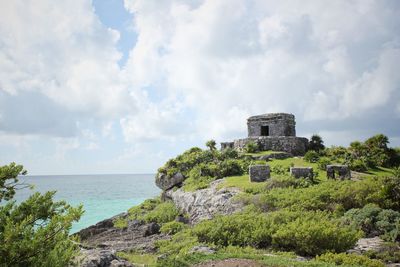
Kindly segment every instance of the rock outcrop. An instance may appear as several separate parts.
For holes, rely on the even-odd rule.
[[[155,182],[158,187],[163,190],[167,190],[173,188],[173,187],[181,184],[185,179],[185,177],[179,172],[171,176],[169,176],[165,174],[160,174],[162,173],[157,174]]]
[[[165,197],[170,198],[181,211],[189,214],[190,223],[196,223],[205,219],[210,219],[219,214],[230,214],[242,209],[242,204],[233,200],[233,196],[239,193],[239,190],[235,188],[223,188],[219,189],[218,185],[225,180],[221,179],[211,183],[209,188],[204,189],[193,192],[186,192],[180,188],[176,190],[167,190],[165,193]]]

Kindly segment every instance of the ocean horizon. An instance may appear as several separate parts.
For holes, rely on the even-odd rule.
[[[19,177],[20,181],[34,186],[33,190],[27,188],[17,191],[16,198],[18,202],[22,201],[26,199],[35,192],[57,191],[55,195],[55,200],[64,200],[74,206],[82,204],[85,212],[79,221],[72,226],[71,233],[74,233],[98,222],[126,211],[131,207],[140,204],[146,199],[157,196],[162,191],[155,186],[154,177],[155,174],[88,174],[76,175],[28,175]]]

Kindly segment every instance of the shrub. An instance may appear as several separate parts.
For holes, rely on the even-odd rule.
[[[281,175],[287,174],[289,170],[285,167],[282,165],[277,164],[277,165],[271,167],[271,172],[276,174]]]
[[[162,202],[161,201],[160,198],[155,198],[153,199],[149,199],[145,200],[142,204],[135,206],[132,207],[128,210],[129,218],[135,220],[135,219],[139,220],[143,220],[143,216],[147,213],[152,210],[158,205]]]
[[[354,208],[360,208],[369,203],[383,204],[386,200],[386,196],[381,193],[384,183],[382,179],[368,178],[360,181],[329,181],[304,188],[276,188],[259,195],[256,200],[255,204],[267,209],[286,208],[293,210],[325,210],[334,211],[339,207],[345,211]]]
[[[342,252],[347,250],[353,247],[361,234],[350,227],[344,227],[336,221],[330,219],[324,214],[316,213],[311,217],[301,217],[279,228],[279,229],[272,237],[272,242],[274,246],[283,249],[293,251],[301,255],[308,255],[312,256],[331,251]]]
[[[160,240],[155,242],[156,249],[157,247],[159,251],[159,252],[168,256],[172,255],[177,256],[181,255],[181,256],[186,254],[195,246],[199,244],[197,237],[193,235],[190,229],[188,229],[179,232],[173,236],[170,240]]]
[[[271,233],[269,229],[269,222],[265,215],[251,212],[252,213],[240,213],[227,216],[219,216],[211,220],[201,222],[194,227],[193,232],[198,238],[200,242],[204,242],[211,243],[218,246],[243,246],[264,247],[270,244],[271,240]]]
[[[331,162],[330,158],[326,157],[322,157],[318,159],[317,163],[318,169],[325,171],[327,166],[327,165],[331,164]]]
[[[309,152],[308,150],[304,156],[304,160],[311,163],[316,163],[319,159],[319,155],[316,151],[310,150]]]
[[[366,172],[368,169],[368,167],[366,163],[361,159],[356,159],[352,161],[351,161],[349,165],[350,169],[354,171],[361,172]]]
[[[400,177],[387,177],[383,179],[382,192],[382,196],[385,200],[385,207],[393,209],[397,211],[400,211]]]
[[[344,220],[349,224],[353,224],[363,231],[368,236],[373,236],[380,235],[384,240],[391,241],[395,241],[400,238],[400,228],[399,230],[400,222],[400,213],[389,209],[383,209],[378,206],[374,204],[366,204],[363,208],[359,209],[352,209],[345,213]]]
[[[128,221],[125,219],[121,217],[118,218],[113,221],[113,224],[115,228],[121,228],[119,229],[126,228],[128,225]]]
[[[356,243],[360,233],[347,226],[340,225],[338,221],[330,219],[326,213],[318,212],[301,212],[279,211],[266,214],[251,211],[225,216],[220,216],[208,221],[204,221],[198,224],[193,228],[193,232],[197,237],[199,241],[213,244],[220,247],[229,246],[249,246],[261,248],[273,245],[278,248],[282,248],[286,250],[291,250],[304,255],[315,255],[322,252],[331,251],[341,252],[351,248]]]
[[[254,153],[259,151],[259,147],[258,144],[252,141],[251,141],[247,143],[244,148],[244,151],[248,153]]]
[[[173,202],[169,201],[162,203],[158,205],[152,210],[146,214],[145,214],[143,218],[147,222],[166,223],[172,221],[179,215],[179,211],[178,210],[175,206]]]
[[[353,254],[339,253],[341,254],[330,253],[330,252],[317,257],[316,260],[325,262],[334,263],[337,265],[364,266],[362,267],[383,267],[385,266],[382,262],[377,260],[371,259],[365,256]]]
[[[165,223],[160,229],[161,233],[163,233],[171,235],[175,234],[183,230],[188,228],[188,225],[184,224],[185,223],[174,221],[170,221],[172,222]]]
[[[378,259],[388,263],[399,262],[400,262],[400,248],[398,243],[392,243],[388,242],[390,243],[385,243],[381,245],[378,251],[374,250],[369,250],[365,252],[365,255],[372,259]]]

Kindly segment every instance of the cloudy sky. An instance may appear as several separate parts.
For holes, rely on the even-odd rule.
[[[0,0],[0,165],[13,161],[23,164],[31,174],[132,173],[153,173],[167,159],[192,146],[202,146],[205,140],[212,138],[221,141],[246,136],[246,118],[251,115],[273,112],[288,112],[296,115],[298,136],[308,136],[318,132],[328,145],[348,145],[351,140],[362,140],[376,133],[389,135],[392,146],[400,146],[400,1],[348,1],[186,0],[73,0],[65,1],[43,0]]]

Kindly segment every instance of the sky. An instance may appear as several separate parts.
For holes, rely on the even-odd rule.
[[[203,147],[206,140],[227,141],[247,136],[246,120],[249,116],[272,112],[293,113],[296,117],[298,136],[310,137],[314,133],[321,135],[326,145],[346,145],[355,140],[363,140],[377,133],[388,135],[391,146],[400,146],[400,1],[370,0],[351,1],[189,0],[74,0],[64,1],[42,0],[0,0],[0,165],[16,162],[24,165],[30,174],[70,174],[153,173],[168,159],[193,146]]]

